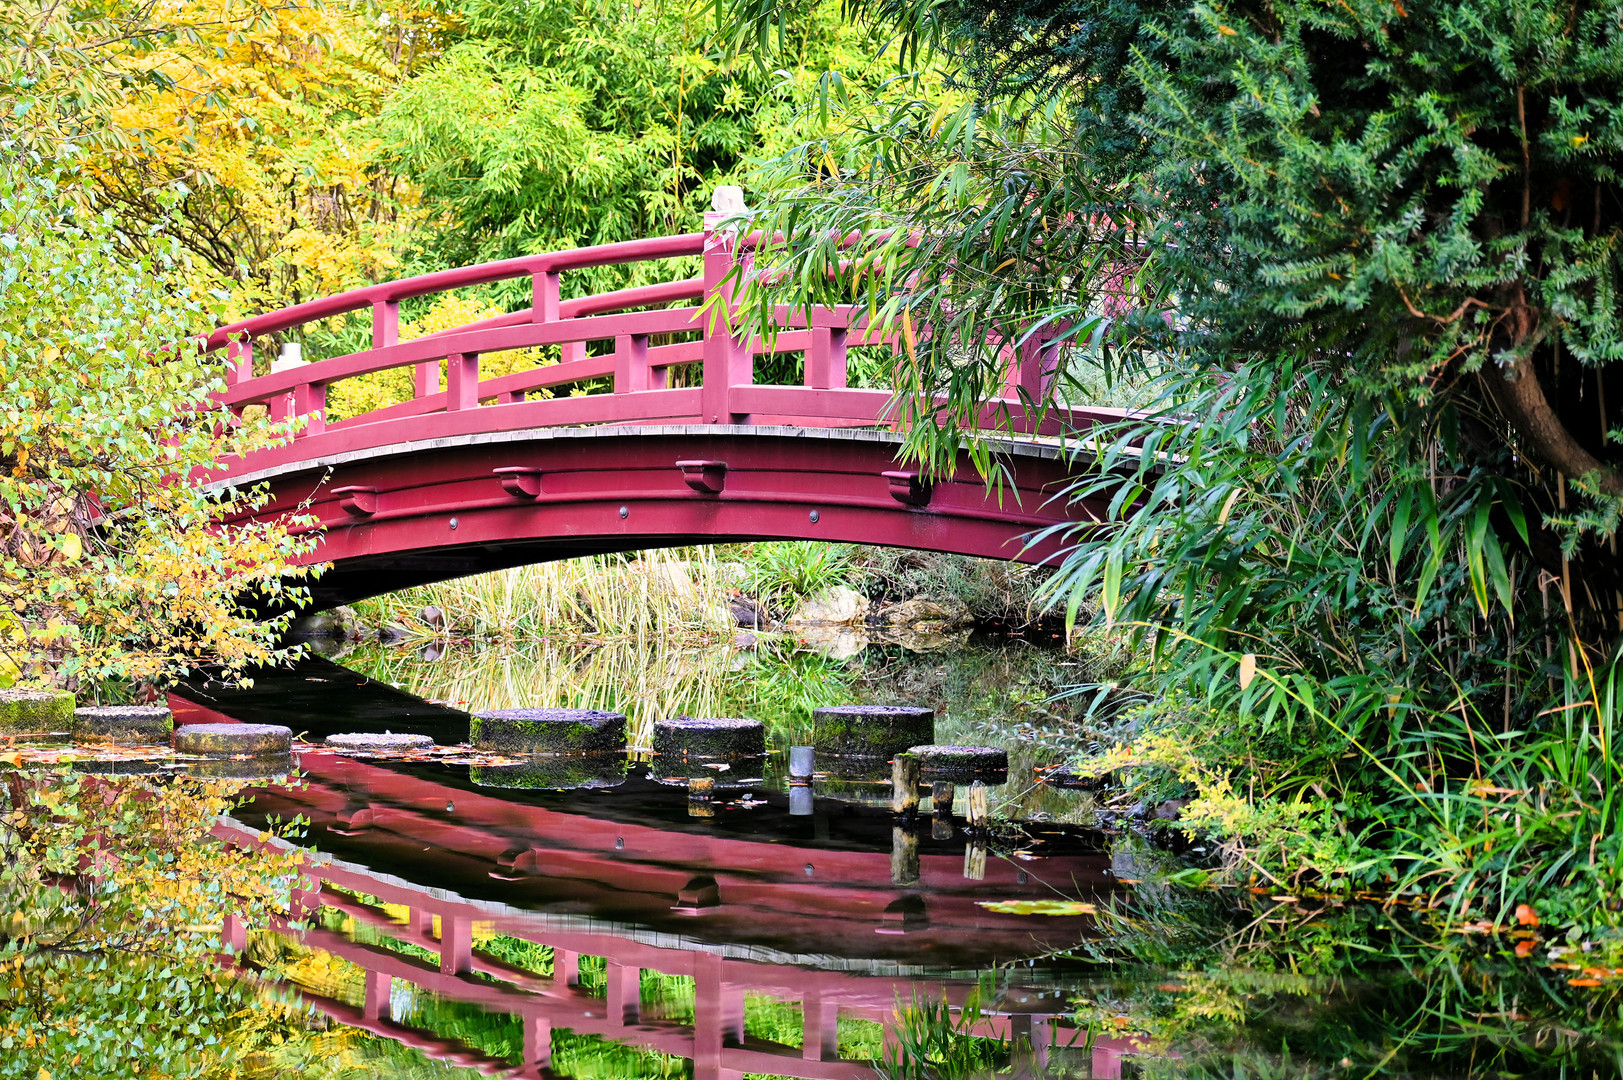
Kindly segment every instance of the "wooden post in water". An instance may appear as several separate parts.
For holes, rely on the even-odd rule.
[[[989,818],[987,786],[981,781],[972,781],[969,789],[967,815],[967,827],[971,832],[980,833],[986,830]]]
[[[920,876],[920,868],[918,847],[919,843],[918,836],[910,829],[898,824],[893,827],[893,846],[891,858],[891,880],[893,885],[905,886],[918,884]]]
[[[910,817],[916,813],[918,805],[918,792],[920,781],[920,763],[915,756],[906,753],[897,755],[893,762],[891,808],[894,813]]]
[[[954,836],[952,817],[955,791],[953,783],[937,781],[932,786],[933,817],[932,822],[932,839],[949,840]]]
[[[963,875],[965,880],[984,880],[987,855],[987,849],[985,845],[978,842],[972,842],[966,846]]]

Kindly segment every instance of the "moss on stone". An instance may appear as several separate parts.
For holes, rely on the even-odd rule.
[[[162,706],[87,706],[75,710],[73,717],[73,737],[76,742],[89,745],[160,745],[170,742],[173,726],[173,717],[169,708]]]
[[[501,753],[543,753],[620,754],[625,748],[626,717],[622,714],[596,710],[560,709],[515,709],[476,712],[470,722],[470,739],[477,749]]]
[[[178,752],[216,757],[236,755],[249,755],[258,756],[290,753],[292,734],[289,728],[273,725],[212,723],[206,724],[185,725],[175,730],[173,740],[174,747]]]
[[[676,760],[698,759],[725,760],[765,756],[764,725],[759,721],[741,718],[703,718],[677,717],[656,722],[654,726],[653,751],[667,767]]]
[[[542,790],[598,789],[618,786],[625,781],[625,760],[624,756],[590,755],[539,755],[522,763],[496,766],[471,766],[469,776],[474,784],[483,787]]]
[[[922,707],[893,705],[850,705],[814,708],[812,746],[825,753],[845,757],[889,758],[911,746],[927,743],[934,738],[934,709]]]
[[[0,735],[48,737],[72,732],[75,700],[72,692],[57,690],[23,689],[0,690]]]
[[[1001,784],[1007,781],[1008,752],[1000,747],[944,745],[921,745],[910,748],[908,752],[919,759],[922,778],[936,780],[965,781],[979,780],[986,783]]]

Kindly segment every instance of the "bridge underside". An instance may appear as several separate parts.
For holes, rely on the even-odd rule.
[[[312,587],[317,606],[329,606],[403,588],[527,563],[679,545],[777,539],[873,544],[1039,563],[1057,559],[1059,540],[1030,543],[1030,534],[1047,526],[1094,519],[1098,508],[1065,502],[1060,493],[1072,473],[1059,446],[1011,440],[999,456],[1006,477],[1000,491],[991,491],[965,458],[953,476],[927,485],[895,460],[900,437],[877,430],[705,425],[533,428],[375,447],[253,471],[251,461],[231,474],[232,484],[266,483],[273,497],[253,518],[300,512],[313,515],[325,535],[310,560],[332,566]]]

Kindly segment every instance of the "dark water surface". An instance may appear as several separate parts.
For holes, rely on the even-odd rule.
[[[1513,956],[1507,943],[1442,939],[1401,914],[1286,895],[1275,887],[1217,893],[1169,881],[1189,864],[1117,820],[1104,794],[1034,783],[1039,768],[1088,749],[1090,735],[1050,695],[1077,676],[1073,660],[1019,641],[978,642],[925,653],[884,646],[814,650],[791,645],[668,651],[541,644],[529,650],[376,650],[260,677],[252,690],[188,689],[193,701],[235,720],[286,723],[313,741],[343,731],[421,732],[447,744],[466,738],[468,706],[608,706],[630,714],[637,744],[658,715],[751,715],[767,721],[773,753],[758,767],[717,771],[713,798],[695,803],[683,780],[636,756],[569,778],[574,789],[514,786],[514,772],[454,759],[404,761],[303,753],[303,783],[262,790],[240,817],[251,829],[302,815],[322,887],[303,935],[255,935],[243,953],[251,966],[283,973],[307,1005],[383,1046],[377,1076],[747,1077],[1208,1076],[1237,1077],[1619,1075],[1615,1000],[1569,983],[1573,971]],[[1009,782],[993,789],[994,828],[969,836],[962,790],[951,816],[900,821],[881,802],[889,787],[857,768],[794,794],[783,775],[783,749],[807,739],[810,707],[851,702],[925,703],[938,709],[937,741],[1006,745],[1011,751]]]

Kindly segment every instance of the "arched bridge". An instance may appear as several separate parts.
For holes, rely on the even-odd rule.
[[[418,584],[536,561],[688,543],[774,539],[858,542],[1039,562],[1055,557],[1057,543],[1027,544],[1030,532],[1092,512],[1054,497],[1069,474],[1064,452],[1050,436],[1120,417],[1114,410],[1035,409],[1051,393],[1056,347],[1035,341],[1009,357],[1004,394],[986,404],[979,423],[997,437],[1008,481],[995,493],[964,457],[955,473],[931,482],[896,462],[900,438],[887,418],[890,389],[848,385],[851,350],[896,348],[851,307],[778,312],[781,330],[771,341],[747,338],[702,311],[726,307],[750,241],[720,230],[713,214],[704,232],[541,254],[366,287],[223,327],[208,343],[229,353],[228,385],[220,404],[236,413],[262,406],[275,418],[303,418],[296,438],[231,462],[219,484],[267,483],[272,497],[254,516],[313,513],[324,535],[311,560],[334,564],[314,588],[318,607]],[[513,279],[529,279],[531,307],[407,341],[400,340],[400,304],[410,299]],[[313,361],[254,363],[255,345],[317,321],[370,311],[371,345],[359,352]],[[563,300],[563,275],[595,266],[702,260],[703,276]],[[329,416],[329,390],[346,380],[399,369],[411,371],[412,397],[342,419]],[[501,374],[481,374],[480,358],[518,350],[548,358]],[[799,373],[793,385],[764,382],[769,371]]]

